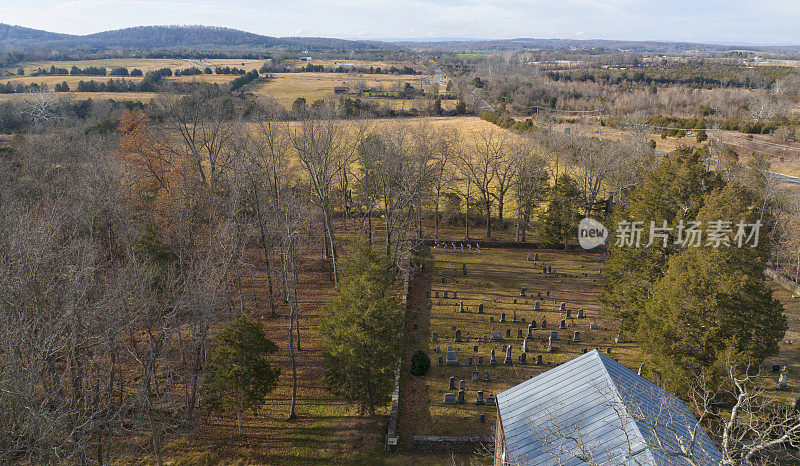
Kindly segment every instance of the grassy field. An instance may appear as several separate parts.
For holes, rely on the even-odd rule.
[[[52,93],[57,98],[61,98],[71,100],[84,100],[88,99],[101,100],[130,101],[139,101],[146,103],[157,96],[157,93],[137,92],[65,92],[61,93]],[[29,93],[16,93],[12,94],[0,94],[0,101],[20,101],[30,98]]]
[[[599,274],[600,258],[595,254],[549,250],[485,249],[481,254],[434,251],[425,273],[414,284],[410,298],[409,312],[417,312],[418,329],[414,331],[412,318],[408,326],[413,344],[409,350],[422,349],[432,357],[432,367],[426,377],[403,378],[400,424],[401,447],[409,448],[412,435],[492,435],[492,424],[495,419],[495,408],[475,404],[477,390],[482,390],[485,396],[495,394],[596,347],[606,350],[613,347],[611,355],[635,370],[638,365],[637,350],[633,344],[614,344],[616,329],[598,314]],[[466,404],[444,405],[444,393],[458,393],[448,388],[450,376],[466,381]],[[539,326],[529,344],[526,366],[519,363],[523,339],[517,337],[520,330],[527,335],[527,326],[533,319]],[[438,355],[446,358],[447,344],[458,351],[459,366],[437,366]],[[546,342],[551,330],[559,330],[559,340],[553,353],[546,352]],[[573,317],[565,320],[566,329],[559,329],[560,320],[565,319],[565,312],[557,310],[563,301]],[[505,365],[503,346],[511,344],[513,365]],[[493,331],[502,334],[502,342],[489,342],[480,337],[490,337]],[[551,265],[554,274],[542,275],[542,265]],[[489,366],[490,352],[495,349],[497,365]],[[463,343],[453,342],[456,329],[461,330]],[[480,371],[481,381],[472,382],[473,370]],[[539,261],[527,261],[527,253],[538,254]],[[580,342],[571,342],[575,330],[580,331]],[[483,371],[489,371],[490,382],[482,382]],[[535,365],[537,355],[543,356],[543,366]],[[578,309],[584,309],[585,318],[576,318]],[[547,330],[539,329],[543,318],[547,320]],[[462,276],[462,263],[467,265],[467,277]],[[478,305],[484,303],[484,314],[478,314]],[[463,301],[466,313],[459,313],[459,305]],[[540,302],[541,310],[533,311],[536,300]],[[432,340],[433,331],[438,332],[438,343]],[[483,366],[478,366],[478,356],[484,356]],[[599,324],[597,330],[589,330],[591,323]],[[484,423],[479,421],[481,413],[487,417]],[[470,355],[474,358],[472,366],[467,364]],[[521,296],[522,287],[526,288],[526,296]],[[432,310],[426,311],[429,301]],[[450,298],[443,298],[446,290]],[[426,298],[430,289],[432,298]],[[503,312],[506,321],[501,323]]]
[[[253,92],[258,95],[262,95],[272,97],[285,106],[290,106],[298,97],[304,97],[310,103],[318,99],[330,99],[340,97],[334,93],[334,86],[346,86],[352,89],[359,85],[363,85],[367,87],[383,87],[390,89],[395,86],[408,82],[413,84],[421,82],[421,76],[383,75],[344,73],[304,73],[281,73],[275,74],[273,79],[268,82],[259,84],[252,87]]]
[[[770,372],[771,364],[778,364],[789,367],[789,391],[770,391],[770,394],[779,399],[790,402],[800,395],[800,298],[792,298],[794,294],[770,279],[767,284],[773,291],[773,297],[782,303],[788,322],[788,329],[780,345],[780,352],[778,356],[766,360],[762,368],[763,379],[770,385],[777,383],[778,374]]]
[[[21,67],[25,70],[25,75],[29,75],[35,70],[39,68],[49,68],[52,64],[58,68],[70,68],[75,65],[80,68],[84,68],[92,66],[109,68],[124,67],[131,69],[136,68],[140,69],[145,72],[162,68],[181,69],[189,68],[197,65],[192,60],[180,59],[135,58],[115,58],[111,59],[80,60],[72,61],[38,61],[24,62],[13,67],[3,70],[7,73],[11,73],[16,74],[17,69]]]

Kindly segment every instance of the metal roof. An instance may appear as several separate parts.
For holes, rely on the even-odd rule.
[[[679,442],[687,446],[697,464],[717,465],[721,459],[719,452],[688,409],[681,401],[596,349],[498,394],[497,401],[499,414],[505,437],[506,462],[515,465],[580,465],[588,462],[599,464],[683,465],[689,463],[675,453],[680,453]],[[696,432],[692,443],[692,432]]]

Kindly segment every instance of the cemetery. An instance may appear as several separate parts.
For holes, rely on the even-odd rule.
[[[601,258],[597,254],[580,251],[477,247],[457,245],[432,246],[422,272],[412,281],[408,307],[414,317],[409,324],[412,351],[420,349],[429,353],[432,367],[424,377],[414,377],[406,372],[401,390],[399,427],[401,444],[410,445],[412,436],[491,436],[495,425],[497,394],[595,348],[630,367],[638,366],[637,350],[633,343],[616,342],[617,331],[614,322],[603,319],[599,312]]]

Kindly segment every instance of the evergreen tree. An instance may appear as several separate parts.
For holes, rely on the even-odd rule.
[[[620,331],[622,335],[633,333],[638,325],[638,316],[644,312],[645,306],[652,296],[652,287],[664,275],[669,257],[681,250],[681,246],[669,240],[664,247],[663,241],[655,241],[648,247],[650,222],[657,227],[663,227],[665,220],[668,226],[675,226],[679,221],[693,221],[703,204],[704,195],[721,184],[721,180],[704,166],[701,153],[685,149],[670,154],[663,159],[657,168],[646,175],[643,182],[633,190],[626,205],[613,215],[608,225],[610,234],[608,245],[609,255],[604,262],[602,273],[604,292],[601,302],[606,313],[620,319]],[[616,226],[625,221],[629,222],[640,221],[644,229],[639,247],[617,246],[614,240]]]
[[[545,244],[554,246],[561,244],[566,249],[570,238],[576,236],[577,228],[580,218],[579,213],[580,191],[575,182],[567,175],[562,175],[551,189],[551,195],[548,206],[542,218],[540,230],[540,241]]]
[[[339,295],[325,306],[319,329],[322,336],[324,357],[327,367],[325,381],[331,392],[359,405],[362,414],[367,411],[374,416],[376,406],[389,402],[393,387],[395,362],[400,351],[400,301],[395,296],[395,276],[389,262],[364,243],[353,246],[340,265]]]
[[[765,284],[764,270],[769,254],[769,229],[772,222],[768,213],[761,210],[763,203],[752,191],[736,181],[710,192],[696,218],[706,229],[702,247],[689,247],[670,257],[665,275],[654,285],[651,301],[647,303],[639,329],[639,340],[665,378],[678,390],[694,375],[702,371],[721,380],[725,378],[728,356],[738,360],[746,359],[758,365],[764,358],[778,353],[778,344],[787,327],[782,307]],[[736,238],[737,224],[752,225],[761,221],[757,246],[753,247],[756,238],[741,238],[743,244],[740,248]],[[716,245],[707,231],[715,231],[715,225],[732,229],[726,236],[731,243]],[[732,224],[723,226],[714,223],[721,220]],[[749,235],[754,227],[743,230]]]
[[[262,326],[255,320],[243,314],[231,320],[215,338],[209,353],[205,379],[206,393],[206,403],[212,411],[220,411],[233,408],[236,412],[239,435],[242,435],[242,412],[249,409],[255,414],[265,402],[264,397],[275,388],[280,372],[278,368],[271,367],[267,357],[278,349],[275,343],[266,338]]]

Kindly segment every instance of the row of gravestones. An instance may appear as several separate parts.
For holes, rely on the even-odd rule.
[[[463,379],[459,381],[458,394],[458,399],[455,393],[445,393],[444,400],[444,404],[453,404],[457,403],[461,404],[465,403],[466,383]],[[480,405],[495,406],[495,397],[490,394],[484,399],[484,394],[482,390],[477,390],[475,404]],[[449,390],[456,390],[455,377],[450,377],[449,384]],[[479,371],[474,371],[472,375],[472,381],[475,382],[479,381],[480,377]],[[490,381],[488,370],[483,372],[483,381],[486,382]]]
[[[525,334],[521,328],[517,328],[516,339],[531,339],[535,338],[533,331],[539,328],[534,320],[527,327],[527,334]],[[477,341],[484,342],[500,342],[504,341],[502,334],[498,332],[492,332],[489,337],[479,337]],[[464,338],[460,329],[456,329],[454,333],[454,342],[459,343],[471,341],[469,337]],[[581,334],[579,330],[573,331],[572,341],[577,342],[581,341]],[[431,339],[434,343],[439,341],[438,331],[433,331],[431,335]],[[557,330],[551,330],[550,336],[555,340],[559,340],[559,335]],[[540,329],[547,330],[547,321],[543,318]],[[563,330],[566,329],[566,320],[561,320],[559,329]],[[506,339],[512,339],[511,329],[506,329]],[[597,324],[593,323],[588,327],[592,330],[598,329]]]
[[[451,242],[450,249],[448,249],[448,244],[445,242],[440,243],[438,242],[434,244],[434,250],[438,252],[440,249],[445,253],[452,249],[453,252],[459,252],[463,253],[466,252],[471,253],[473,252],[473,248],[471,243],[467,243],[467,247],[465,248],[463,243],[459,243],[458,248],[454,242]],[[476,242],[475,249],[477,253],[481,253],[480,245]]]
[[[438,355],[437,366],[461,366],[458,360],[457,351],[452,348],[449,344],[445,356]],[[477,361],[472,355],[467,358],[466,366],[484,366],[484,356],[477,356]],[[512,352],[512,345],[505,345],[503,351],[505,352],[504,365],[513,365]],[[523,365],[527,364],[527,348],[523,346],[524,350],[518,357],[518,362]],[[488,363],[491,366],[497,365],[497,361],[494,348],[492,348],[490,354],[490,359]],[[536,365],[544,365],[542,355],[538,355],[535,362]],[[548,341],[548,352],[552,352],[552,336]],[[438,345],[433,351],[438,353],[440,350]],[[584,353],[587,351],[584,347]],[[474,348],[477,350],[477,346]]]

